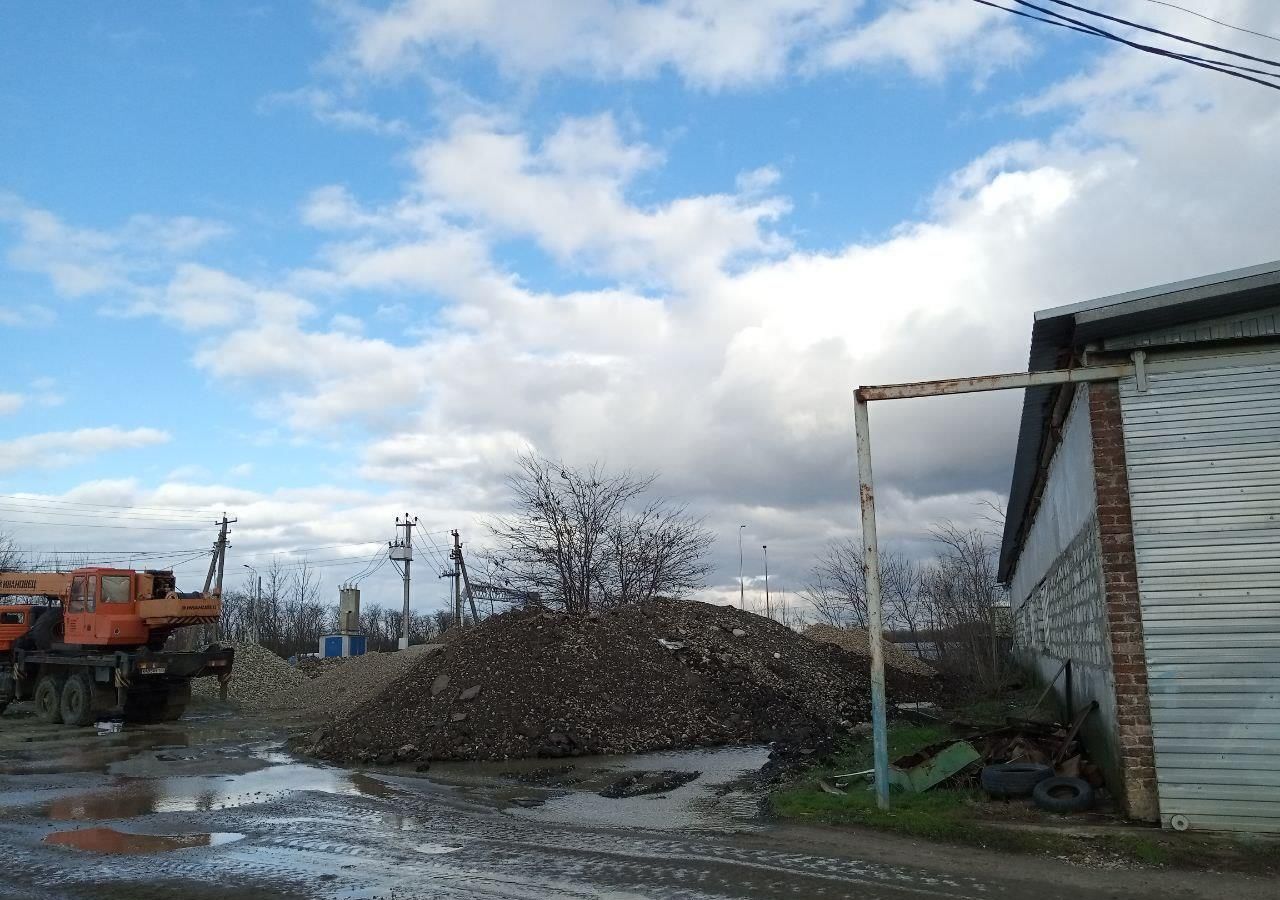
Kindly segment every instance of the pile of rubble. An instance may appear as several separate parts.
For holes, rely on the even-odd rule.
[[[864,658],[870,658],[870,638],[867,629],[859,627],[844,628],[823,624],[815,624],[807,627],[804,631],[805,636],[816,641],[833,644]],[[937,674],[933,668],[893,642],[886,640],[881,643],[886,667],[911,675],[930,678]]]
[[[307,751],[326,758],[346,762],[575,756],[751,742],[771,742],[780,753],[807,756],[826,753],[840,735],[867,717],[869,689],[865,660],[829,644],[812,641],[775,622],[734,609],[695,602],[661,601],[580,618],[547,612],[513,612],[498,616],[462,633],[446,646],[424,648],[400,678],[345,715],[339,714],[312,736]]]
[[[263,707],[278,705],[281,699],[307,678],[273,652],[255,643],[236,642],[225,645],[234,647],[235,655],[231,679],[228,685],[227,700],[245,706]],[[219,683],[216,677],[205,677],[192,680],[192,697],[208,700],[219,700]]]

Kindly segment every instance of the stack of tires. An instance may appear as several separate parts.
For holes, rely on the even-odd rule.
[[[984,766],[980,778],[982,787],[992,798],[1007,799],[1031,797],[1038,807],[1048,812],[1063,813],[1081,812],[1092,808],[1095,800],[1094,789],[1089,783],[1079,778],[1055,775],[1052,766],[1034,763],[1004,763]]]

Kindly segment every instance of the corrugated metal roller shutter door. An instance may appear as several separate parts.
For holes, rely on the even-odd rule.
[[[1280,364],[1253,365],[1151,374],[1149,389],[1139,394],[1133,377],[1120,382],[1162,819],[1185,815],[1193,828],[1280,832]]]

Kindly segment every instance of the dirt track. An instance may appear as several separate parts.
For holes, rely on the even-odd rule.
[[[1092,900],[1116,897],[1182,898],[1231,896],[1239,900],[1271,896],[1271,886],[1260,881],[1158,872],[1093,872],[1064,863],[937,848],[871,834],[779,828],[758,818],[756,798],[736,780],[743,770],[763,761],[763,751],[743,748],[615,759],[437,766],[427,779],[406,771],[364,772],[312,765],[284,754],[285,725],[218,714],[110,735],[38,724],[21,705],[0,718],[0,852],[7,863],[0,898],[120,900],[295,897],[318,898],[841,898],[963,897]],[[649,780],[667,791],[613,799],[599,796],[601,786]],[[658,773],[692,769],[703,774],[680,787],[681,777],[661,783]]]

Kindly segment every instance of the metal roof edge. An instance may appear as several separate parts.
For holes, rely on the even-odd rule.
[[[1237,289],[1230,283],[1259,276],[1274,275],[1280,277],[1280,260],[1255,265],[1134,290],[1036,311],[1033,316],[1035,322],[1131,303],[1216,285],[1222,285],[1229,290]],[[1214,292],[1203,292],[1197,297],[1212,296]]]

